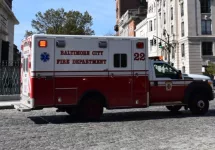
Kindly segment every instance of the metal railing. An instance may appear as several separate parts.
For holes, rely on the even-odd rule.
[[[4,61],[0,62],[0,95],[11,95],[20,94],[20,63],[21,65],[20,61]]]

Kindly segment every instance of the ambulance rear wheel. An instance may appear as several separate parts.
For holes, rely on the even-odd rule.
[[[103,111],[103,105],[99,97],[93,96],[85,98],[82,102],[81,101],[78,111],[78,115],[82,118],[80,119],[92,121],[96,121],[100,120],[101,115],[102,117]]]
[[[166,106],[167,109],[172,112],[177,112],[183,107],[179,105],[174,105],[172,106]]]

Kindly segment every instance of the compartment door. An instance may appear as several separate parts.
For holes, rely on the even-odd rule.
[[[35,76],[35,82],[34,91],[35,105],[38,106],[47,106],[54,105],[54,91],[53,93],[54,85],[54,67],[55,61],[54,63],[55,57],[54,53],[55,49],[55,39],[53,38],[37,37],[35,40],[35,49],[34,53],[35,59],[35,72],[34,70]],[[41,42],[40,44],[38,43]]]
[[[110,107],[128,107],[132,106],[132,82],[131,61],[131,57],[132,47],[131,49],[132,44],[130,40],[110,40],[109,43],[109,80],[108,84],[109,88],[109,93]]]

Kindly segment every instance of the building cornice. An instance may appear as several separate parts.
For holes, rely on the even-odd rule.
[[[136,30],[134,31],[137,31],[145,25],[147,24],[148,20],[148,18],[146,18],[140,22],[136,27]]]
[[[208,36],[209,35],[206,36],[203,35],[199,36],[190,36],[186,38],[189,40],[193,40],[202,41],[206,41],[211,40],[215,41],[215,36],[214,35]]]
[[[14,22],[14,24],[18,25],[19,23],[18,19],[17,19],[12,11],[9,7],[4,0],[0,0],[0,7],[1,7],[7,12]]]

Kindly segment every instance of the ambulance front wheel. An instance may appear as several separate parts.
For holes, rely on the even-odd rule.
[[[196,95],[194,96],[193,97],[191,103],[190,101],[190,105],[189,108],[190,106],[190,111],[191,111],[193,115],[204,115],[208,112],[209,106],[209,101],[204,97],[206,96],[200,95]]]
[[[100,120],[101,115],[102,117],[103,111],[103,106],[102,102],[99,97],[95,96],[89,96],[91,97],[84,98],[81,102],[78,108],[78,114],[81,118],[80,119],[88,120],[92,121],[96,121]]]
[[[177,112],[183,107],[179,105],[174,105],[172,106],[166,106],[167,109],[172,112]]]

